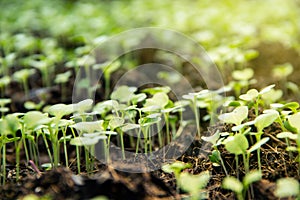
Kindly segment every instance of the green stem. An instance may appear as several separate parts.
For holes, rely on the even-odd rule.
[[[120,138],[121,142],[122,156],[123,160],[125,160],[126,159],[125,154],[124,142],[123,133],[124,132],[120,131]]]
[[[20,168],[20,151],[22,143],[21,140],[16,147],[16,179],[19,180]]]
[[[167,143],[168,143],[172,142],[170,140],[170,134],[169,119],[169,114],[167,113],[165,113],[164,116],[166,124],[166,131],[167,139]]]
[[[42,132],[42,136],[47,150],[47,152],[49,156],[49,157],[52,167],[54,166],[52,154],[51,154],[49,146],[47,140],[46,136],[44,132]]]
[[[79,146],[76,146],[76,152],[77,160],[77,164],[78,174],[82,173],[81,172],[80,167],[80,157]]]
[[[3,154],[2,160],[3,174],[3,181],[2,179],[3,183],[3,186],[5,184],[6,180],[6,144],[4,144],[2,148],[2,156]]]
[[[238,161],[239,163],[238,155],[235,155],[236,167],[237,179],[239,179],[239,166]]]
[[[66,137],[66,131],[67,127],[66,127],[63,132],[64,142],[63,140],[64,144],[64,147],[65,161],[67,168],[69,166],[68,161],[68,154],[67,150]]]
[[[200,140],[201,137],[200,126],[200,116],[199,111],[197,105],[197,98],[198,97],[194,96],[193,106],[195,117],[197,129],[197,133]]]
[[[136,146],[136,156],[138,153],[139,146],[140,140],[140,136],[142,127],[141,129],[140,127],[138,134],[138,136]]]

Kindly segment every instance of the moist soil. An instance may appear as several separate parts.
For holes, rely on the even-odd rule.
[[[66,167],[62,166],[55,169],[38,171],[34,170],[34,166],[22,160],[20,180],[16,181],[14,164],[15,160],[13,147],[8,146],[7,165],[7,183],[0,187],[0,199],[4,200],[13,199],[19,199],[28,194],[34,194],[44,198],[48,196],[54,199],[60,200],[67,199],[89,199],[99,196],[104,196],[110,199],[181,199],[189,196],[182,191],[177,192],[174,176],[159,169],[151,172],[143,173],[128,173],[116,170],[111,166],[96,162],[94,168],[93,175],[87,175],[84,168],[81,169],[82,173],[78,175],[75,158],[75,152],[74,147],[69,146],[70,166]],[[294,177],[299,179],[299,167],[296,161],[297,155],[289,155],[285,150],[286,144],[275,137],[282,130],[278,124],[274,123],[265,130],[265,135],[271,138],[261,149],[261,154],[263,178],[258,182],[254,183],[249,190],[257,200],[276,199],[274,193],[276,179],[284,177]],[[207,187],[208,199],[237,199],[232,191],[222,189],[221,185],[222,181],[226,175],[221,166],[214,166],[208,158],[211,148],[208,144],[196,137],[189,148],[176,160],[191,163],[191,168],[185,170],[193,174],[198,174],[207,170],[211,173],[211,178]],[[30,93],[30,96],[25,98],[20,88],[11,85],[6,92],[6,96],[12,98],[11,112],[22,112],[26,111],[23,105],[26,100],[30,100],[38,102],[41,98],[49,105],[61,102],[60,95],[60,88],[56,87],[46,88],[33,87]],[[291,50],[285,50],[280,46],[270,47],[271,44],[263,44],[257,48],[262,54],[250,64],[254,66],[256,79],[266,85],[277,80],[264,78],[266,72],[271,71],[261,66],[270,57],[278,54],[277,50],[281,49],[281,53],[282,57],[278,56],[271,63],[281,63],[288,60],[293,57],[296,72],[300,70],[298,66],[300,62],[299,57],[295,56],[295,52]],[[229,175],[243,177],[244,175],[244,167],[241,163],[237,172],[234,157],[221,146],[219,149]],[[219,123],[208,127],[203,127],[203,135],[212,135],[218,130],[222,132],[229,131],[231,127],[228,125]],[[250,159],[250,169],[257,169],[256,154],[253,154]],[[47,162],[48,158],[45,152],[41,152],[40,157],[40,162]],[[71,103],[71,90],[68,97],[64,103]],[[292,76],[294,82],[299,82],[299,76]],[[131,160],[126,160],[125,164],[130,165]],[[118,74],[113,76],[113,81],[118,78]],[[125,165],[121,161],[117,165]],[[141,157],[140,162],[146,162]],[[176,145],[180,146],[180,144],[174,144],[176,149]],[[70,89],[72,85],[70,82]]]

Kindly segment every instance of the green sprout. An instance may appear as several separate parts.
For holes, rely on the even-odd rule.
[[[88,147],[84,149],[85,154],[86,168],[90,174],[92,169],[93,161],[89,156],[89,152],[93,152],[94,147],[95,143],[96,145],[100,139],[106,139],[107,137],[100,132],[103,131],[103,120],[99,120],[97,121],[93,121],[89,122],[83,121],[84,122],[79,122],[70,126],[72,128],[74,128],[79,131],[79,135],[77,137],[73,131],[73,134],[74,138],[72,138],[70,144],[76,146],[77,163],[78,173],[80,173],[80,151],[79,147],[83,146],[87,146]]]
[[[4,76],[0,78],[0,93],[1,97],[4,97],[5,93],[5,91],[6,87],[10,84],[11,80],[12,79],[8,76]]]
[[[272,69],[272,73],[274,77],[275,78],[280,81],[281,85],[281,87],[284,91],[284,94],[287,94],[287,86],[288,80],[287,82],[287,77],[292,74],[294,70],[293,66],[289,63],[285,63],[283,64],[277,65]]]
[[[260,180],[261,180],[262,176],[261,172],[257,171],[254,171],[247,173],[243,179],[243,181],[242,182],[237,179],[234,177],[229,176],[225,177],[225,178],[222,183],[222,187],[225,189],[232,190],[236,195],[238,200],[242,200],[245,199],[246,193],[248,189],[251,184]]]
[[[29,77],[36,73],[35,69],[20,69],[22,70],[16,71],[13,75],[13,79],[22,84],[23,86],[24,92],[26,97],[28,97],[29,93],[29,85],[28,81]]]
[[[281,178],[276,181],[276,185],[275,194],[278,198],[284,198],[297,197],[298,200],[300,197],[300,186],[299,181],[293,178],[287,177],[285,178]]]
[[[4,118],[4,113],[7,113],[9,110],[9,108],[5,106],[10,103],[11,103],[11,99],[5,98],[0,98],[0,110],[2,118]]]
[[[119,69],[121,66],[121,62],[117,61],[115,62],[106,62],[101,64],[97,64],[93,65],[93,69],[95,70],[100,69],[104,72],[103,73],[105,84],[105,98],[107,98],[109,97],[110,89],[110,85],[111,77],[112,73]]]
[[[228,175],[228,173],[223,160],[221,156],[221,154],[218,148],[218,146],[222,143],[218,142],[220,138],[220,133],[218,130],[214,135],[206,137],[204,136],[201,137],[202,140],[208,142],[212,144],[214,149],[211,156],[209,156],[210,160],[214,162],[212,163],[218,163],[220,162],[227,177]]]
[[[190,164],[185,163],[178,161],[175,162],[171,164],[167,164],[162,166],[162,170],[166,173],[174,174],[176,181],[176,191],[179,192],[180,184],[180,176],[182,172],[182,170],[186,169],[191,167]]]
[[[210,175],[208,171],[204,171],[199,174],[195,175],[191,175],[191,174],[187,172],[183,172],[180,174],[179,181],[179,185],[182,190],[189,193],[191,196],[191,200],[206,199],[207,199],[207,194],[206,194],[204,189],[208,183],[210,179]]]
[[[67,71],[63,73],[61,73],[56,75],[56,77],[54,81],[57,84],[61,84],[61,101],[65,101],[67,96],[66,92],[67,92],[66,84],[69,80],[72,74],[71,71]]]

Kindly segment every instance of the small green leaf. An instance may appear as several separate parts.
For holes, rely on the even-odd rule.
[[[85,122],[80,122],[70,126],[71,127],[72,127],[82,132],[89,133],[96,132],[94,131],[99,131],[103,130],[103,120],[97,120],[99,121]]]
[[[265,128],[269,126],[278,118],[278,114],[276,113],[264,113],[266,114],[262,114],[258,116],[255,120],[255,124],[254,124],[257,128],[259,132],[263,130]]]
[[[241,70],[237,70],[233,71],[232,76],[235,80],[248,80],[252,78],[254,74],[254,72],[252,68],[248,68]]]
[[[147,98],[146,94],[142,93],[134,95],[131,97],[131,101],[133,105],[135,105],[139,102],[141,102]]]
[[[276,135],[276,137],[280,139],[284,138],[288,138],[292,140],[296,140],[298,138],[297,134],[294,134],[290,132],[282,132]]]
[[[98,143],[100,139],[106,139],[102,136],[98,136],[96,137],[78,137],[71,139],[70,144],[76,146],[90,146],[94,145]]]
[[[271,84],[273,85],[270,85],[266,87],[261,90],[260,90],[259,94],[263,95],[264,94],[270,92],[275,86],[275,84]]]
[[[237,179],[233,177],[227,176],[229,177],[225,177],[222,183],[222,187],[225,189],[232,190],[234,192],[239,194],[242,193],[243,189],[243,184]]]
[[[268,137],[266,137],[262,139],[253,145],[248,151],[248,152],[252,152],[258,149],[267,142],[270,138]]]
[[[122,131],[124,132],[134,129],[140,128],[140,125],[136,124],[133,124],[129,123],[123,126],[122,127]]]
[[[189,163],[179,162],[181,161],[177,161],[171,164],[167,164],[162,166],[162,170],[167,173],[178,173],[184,169],[189,168],[190,168],[190,164]]]
[[[168,103],[169,102],[169,98],[167,94],[162,92],[157,92],[159,93],[155,93],[152,98],[148,99],[146,99],[146,103],[145,103],[144,107],[155,106],[157,106],[162,109],[165,108],[165,107]]]
[[[252,171],[249,173],[247,173],[243,179],[243,184],[246,185],[246,186],[251,184],[262,179],[262,173],[259,171]]]
[[[130,101],[134,95],[134,92],[138,90],[137,89],[136,87],[130,87],[123,85],[119,87],[114,91],[113,91],[111,95],[111,99],[116,100],[120,101],[118,102],[126,103]]]
[[[61,104],[55,104],[57,105],[53,105],[48,108],[48,110],[49,114],[50,114],[59,118],[60,118],[66,115],[69,115],[74,111],[72,103],[71,105]]]
[[[208,171],[205,171],[197,175],[193,175],[187,172],[184,172],[180,174],[179,180],[179,184],[182,190],[188,192],[192,194],[196,194],[201,191],[200,190],[205,188],[208,183],[210,179],[210,175]]]
[[[300,186],[298,180],[295,180],[297,179],[286,177],[288,178],[280,178],[280,179],[276,181],[276,185],[275,194],[277,197],[282,198],[288,197],[295,196],[299,195],[299,188]]]
[[[220,132],[218,131],[213,135],[207,137],[203,136],[202,135],[201,139],[207,142],[209,142],[214,145],[216,145],[217,142],[220,137]]]
[[[220,120],[226,123],[232,124],[239,125],[243,122],[242,121],[248,117],[248,107],[246,106],[240,106],[236,108],[230,113],[221,114],[219,117]]]
[[[74,110],[80,113],[86,112],[87,111],[91,109],[93,104],[93,100],[91,99],[85,99],[87,100],[83,100],[75,104],[73,104],[74,108]]]
[[[157,93],[164,93],[166,94],[170,92],[171,90],[171,88],[167,86],[163,86],[165,87],[156,87],[143,89],[142,92],[149,93],[147,94],[153,95]]]
[[[109,126],[111,129],[112,130],[113,130],[123,125],[125,121],[124,119],[119,117],[114,117],[116,118],[112,118],[109,122]]]
[[[288,118],[289,123],[292,127],[296,128],[299,133],[300,129],[300,112],[297,113],[292,115]]]
[[[30,111],[25,114],[23,120],[24,118],[24,123],[28,129],[33,129],[40,125],[45,125],[51,123],[53,119],[48,117],[48,115],[40,112],[38,111]]]
[[[250,90],[245,94],[240,95],[239,98],[246,101],[251,101],[257,98],[259,94],[259,93],[256,89],[252,89]]]
[[[225,147],[229,152],[233,154],[238,155],[246,153],[247,149],[248,149],[249,145],[247,138],[242,134],[237,134],[233,136],[229,136],[224,142],[225,143]]]

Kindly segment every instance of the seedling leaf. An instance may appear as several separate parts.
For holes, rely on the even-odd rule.
[[[219,117],[220,120],[226,123],[234,124],[236,125],[240,125],[244,119],[246,119],[248,115],[248,107],[246,106],[240,106],[236,108],[230,113],[221,114]]]
[[[280,198],[295,196],[297,196],[299,193],[299,187],[300,187],[299,183],[296,179],[287,177],[288,178],[282,178],[276,181],[276,184],[275,195]]]
[[[257,181],[261,180],[262,176],[262,173],[259,171],[253,171],[251,172],[246,174],[244,178],[243,179],[243,184],[246,185],[246,186],[251,184]]]
[[[231,190],[236,193],[239,194],[243,191],[243,184],[237,179],[233,177],[228,176],[230,177],[225,177],[222,183],[222,187],[225,189]]]
[[[264,113],[266,114],[262,114],[258,116],[255,120],[255,125],[259,131],[261,131],[266,127],[270,126],[278,117],[278,114],[276,113]]]
[[[225,148],[231,153],[237,155],[244,154],[247,150],[249,146],[247,138],[242,134],[237,134],[233,136],[229,136],[224,142],[225,144]]]

